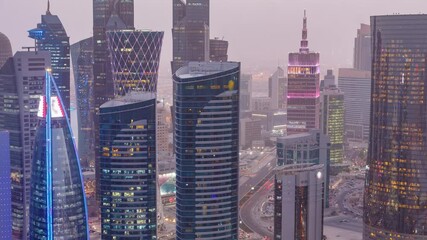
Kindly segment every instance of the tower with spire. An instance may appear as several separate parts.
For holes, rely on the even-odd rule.
[[[299,52],[289,53],[288,72],[288,91],[286,101],[287,99],[288,113],[288,135],[302,132],[306,132],[310,129],[315,129],[319,128],[319,123],[320,119],[319,115],[320,101],[320,68],[319,63],[320,57],[319,53],[314,52],[310,52],[308,45],[308,38],[307,19],[306,10],[304,13],[302,35]]]
[[[46,14],[41,16],[41,21],[35,29],[29,30],[29,37],[36,40],[36,49],[39,51],[47,51],[51,53],[52,67],[52,74],[56,81],[61,95],[62,96],[64,105],[68,115],[70,115],[70,47],[69,38],[63,25],[58,16],[51,13],[50,0],[48,0]]]

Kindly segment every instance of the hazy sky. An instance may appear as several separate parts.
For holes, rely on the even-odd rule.
[[[309,36],[309,45],[310,49],[321,53],[322,73],[328,68],[348,67],[352,65],[353,41],[360,23],[369,23],[369,16],[398,13],[427,13],[427,0],[211,0],[211,38],[217,36],[229,40],[229,59],[242,62],[243,71],[266,71],[269,75],[278,64],[283,65],[287,63],[287,54],[292,51],[298,51],[301,34],[303,10],[307,9]],[[40,15],[45,13],[47,0],[0,0],[0,31],[6,34],[11,40],[14,52],[18,50],[23,46],[30,46],[34,43],[27,37],[27,30],[35,27],[40,20]],[[165,36],[162,54],[161,75],[165,76],[169,75],[172,52],[171,29],[172,8],[171,0],[135,0],[135,22],[137,28],[158,30],[165,31]],[[92,0],[51,0],[51,13],[59,15],[73,44],[92,35]]]

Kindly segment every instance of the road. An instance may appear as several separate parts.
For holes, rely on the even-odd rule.
[[[267,234],[273,235],[267,229],[259,226],[258,221],[259,217],[257,218],[253,212],[254,211],[259,209],[255,206],[261,197],[265,197],[268,191],[264,192],[265,189],[262,188],[263,183],[271,177],[272,171],[276,163],[276,152],[274,148],[271,152],[269,152],[260,159],[258,164],[254,170],[254,175],[248,179],[239,187],[240,211],[240,218],[242,222],[241,227],[244,231],[248,232],[252,231],[264,236]]]
[[[239,199],[242,200],[242,199],[246,194],[250,192],[252,187],[256,186],[264,177],[268,175],[276,164],[276,152],[272,151],[263,156],[262,160],[261,158],[258,168],[259,167],[254,176],[251,177],[239,187]]]
[[[266,236],[272,238],[274,234],[259,222],[261,213],[260,210],[260,202],[262,202],[270,191],[267,187],[261,187],[257,192],[253,194],[251,198],[241,207],[240,214],[241,218],[245,225],[253,231],[261,235],[262,236]]]

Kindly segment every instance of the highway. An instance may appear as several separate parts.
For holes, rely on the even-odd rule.
[[[270,179],[273,175],[273,170],[276,163],[276,152],[274,148],[273,151],[267,153],[264,157],[259,160],[259,164],[251,170],[255,170],[253,175],[242,184],[241,184],[239,188],[240,210],[240,218],[242,222],[240,226],[243,230],[249,233],[254,232],[264,236],[273,235],[264,227],[260,226],[258,220],[260,216],[256,217],[255,211],[258,211],[258,207],[254,207],[260,202],[260,199],[264,198],[268,192],[268,190],[262,187],[266,181]]]
[[[262,236],[266,236],[272,238],[274,234],[265,227],[267,226],[261,225],[259,221],[261,213],[260,210],[260,206],[262,202],[270,191],[271,190],[263,186],[255,193],[253,195],[242,207],[240,213],[241,218],[244,223],[248,228]]]

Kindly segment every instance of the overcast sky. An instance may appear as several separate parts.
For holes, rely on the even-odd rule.
[[[309,36],[309,45],[310,49],[321,53],[322,73],[328,68],[350,67],[352,65],[353,41],[360,23],[369,23],[369,16],[398,13],[427,13],[427,0],[211,0],[211,38],[217,36],[229,40],[229,60],[241,61],[244,71],[254,72],[259,71],[273,71],[278,64],[283,65],[287,63],[287,54],[292,51],[298,51],[301,34],[303,11],[307,9]],[[22,46],[30,46],[34,43],[27,37],[27,30],[35,27],[40,20],[40,15],[45,13],[48,0],[0,0],[0,31],[7,35],[12,43],[14,52],[20,50]],[[165,32],[165,36],[162,55],[161,75],[168,76],[170,69],[170,62],[172,54],[171,28],[172,8],[171,0],[135,0],[135,22],[137,28],[146,29],[160,30]],[[59,15],[73,44],[92,35],[92,0],[51,0],[51,13]]]

